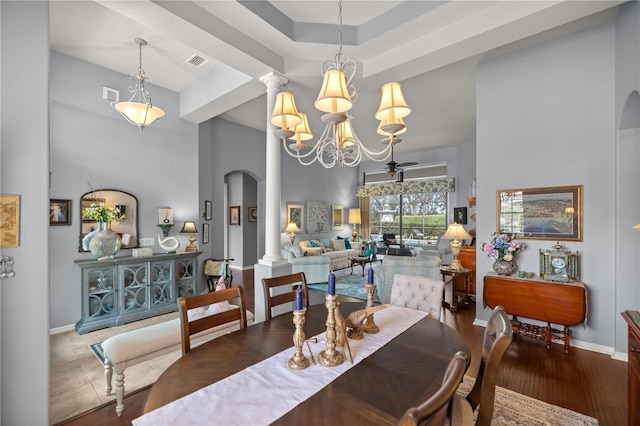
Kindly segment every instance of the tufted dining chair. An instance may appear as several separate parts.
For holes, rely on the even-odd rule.
[[[433,318],[440,319],[443,299],[444,282],[440,280],[432,278],[417,275],[395,274],[393,280],[393,284],[391,292],[390,303],[396,305],[427,312]]]

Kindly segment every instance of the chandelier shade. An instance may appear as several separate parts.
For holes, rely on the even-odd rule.
[[[393,122],[381,120],[377,129],[377,133],[384,136],[388,137],[392,135],[396,136],[405,133],[407,130],[404,120],[401,118],[399,118]],[[385,143],[389,140],[385,138]]]
[[[316,100],[314,106],[320,111],[328,113],[342,113],[348,111],[352,108],[353,103],[348,91],[346,76],[343,70],[336,70],[325,71],[322,87]]]
[[[293,94],[289,92],[279,92],[276,97],[276,101],[271,118],[271,124],[284,130],[296,127],[298,125],[302,122],[302,118],[297,110]]]
[[[401,84],[397,82],[390,82],[392,83],[387,83],[381,88],[382,92],[380,104],[378,110],[375,115],[376,119],[381,121],[394,122],[398,119],[403,118],[409,115],[411,111],[404,98],[402,91]]]
[[[161,109],[153,105],[149,94],[145,87],[145,83],[147,78],[142,66],[142,47],[147,45],[146,41],[140,38],[134,39],[139,48],[139,65],[137,75],[129,75],[129,78],[135,80],[135,85],[130,87],[129,90],[132,94],[131,98],[126,102],[112,103],[112,107],[124,118],[130,123],[139,127],[141,130],[151,125],[158,119],[163,117],[166,113]]]

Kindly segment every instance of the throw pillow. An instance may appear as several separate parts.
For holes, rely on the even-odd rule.
[[[352,249],[352,247],[348,238],[345,238],[344,240],[346,250],[347,249]]]
[[[323,247],[323,251],[332,250],[333,248],[332,242],[331,239],[321,239],[320,241]]]
[[[308,247],[320,247],[320,245],[315,242],[317,241],[313,240],[310,240],[308,245],[310,246]]]
[[[346,240],[339,239],[335,239],[337,240],[333,240],[333,250],[335,251],[346,250],[345,241]]]
[[[294,246],[293,249],[293,253],[296,258],[298,257],[302,257],[304,255],[303,250],[300,246]]]

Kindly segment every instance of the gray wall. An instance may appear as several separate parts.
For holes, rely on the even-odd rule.
[[[583,242],[561,242],[568,249],[581,252],[582,278],[588,289],[588,322],[585,327],[572,327],[574,341],[587,342],[592,349],[607,351],[613,347],[623,351],[623,342],[616,342],[616,323],[620,310],[616,303],[615,257],[624,253],[617,252],[614,235],[615,217],[610,213],[615,207],[616,190],[615,131],[615,25],[611,22],[554,40],[481,62],[477,72],[477,121],[478,237],[480,243],[489,238],[495,227],[497,189],[575,185],[584,185],[583,216]],[[538,272],[538,249],[552,247],[554,241],[525,240],[527,247],[517,258],[518,269]],[[480,277],[491,270],[492,260],[480,253],[477,257],[477,272]],[[486,319],[490,313],[482,305],[482,280],[478,280],[478,302],[476,306],[478,317]],[[632,72],[638,72],[636,61]],[[637,252],[627,254],[637,258]]]
[[[49,48],[48,41],[49,11],[47,2],[25,2],[1,1],[0,5],[1,73],[0,193],[20,195],[20,235],[19,248],[1,248],[1,253],[14,259],[15,277],[0,280],[0,379],[0,425],[48,425],[49,317],[49,227],[48,223],[49,123],[48,97],[49,93]]]
[[[80,196],[91,189],[109,188],[127,191],[138,198],[138,220],[140,237],[158,239],[158,208],[171,207],[174,213],[174,226],[168,234],[180,237],[182,250],[188,244],[187,237],[179,234],[183,221],[195,220],[200,230],[203,203],[199,202],[198,175],[198,149],[197,126],[178,117],[178,94],[152,85],[147,86],[155,104],[165,110],[166,116],[143,131],[125,121],[117,112],[110,111],[108,101],[102,99],[102,85],[119,89],[121,99],[128,99],[127,88],[131,81],[126,76],[52,51],[51,58],[50,86],[51,198],[72,199],[71,226],[49,227],[50,289],[50,319],[52,328],[67,326],[79,320],[81,316],[80,284],[81,278],[80,268],[73,263],[75,259],[92,257],[89,253],[78,253],[78,237],[80,233]],[[124,250],[119,255],[131,255],[131,250]],[[162,252],[156,242],[153,252]]]

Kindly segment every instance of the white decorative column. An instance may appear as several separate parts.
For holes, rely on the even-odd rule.
[[[281,87],[288,82],[282,75],[273,72],[259,78],[267,87],[267,113],[266,154],[265,195],[264,221],[265,225],[265,254],[254,267],[254,308],[255,322],[260,322],[266,320],[266,302],[262,278],[286,275],[291,273],[291,265],[280,254],[280,240],[281,230],[280,225],[281,183],[281,155],[280,140],[274,136],[275,127],[270,121],[277,94],[281,91]]]
[[[279,74],[273,72],[259,78],[267,87],[267,120],[266,143],[266,165],[265,188],[265,253],[263,258],[259,260],[260,264],[270,265],[284,261],[280,254],[280,213],[281,191],[281,156],[280,141],[274,134],[275,128],[270,121],[277,94],[279,94],[281,87],[289,81]]]

